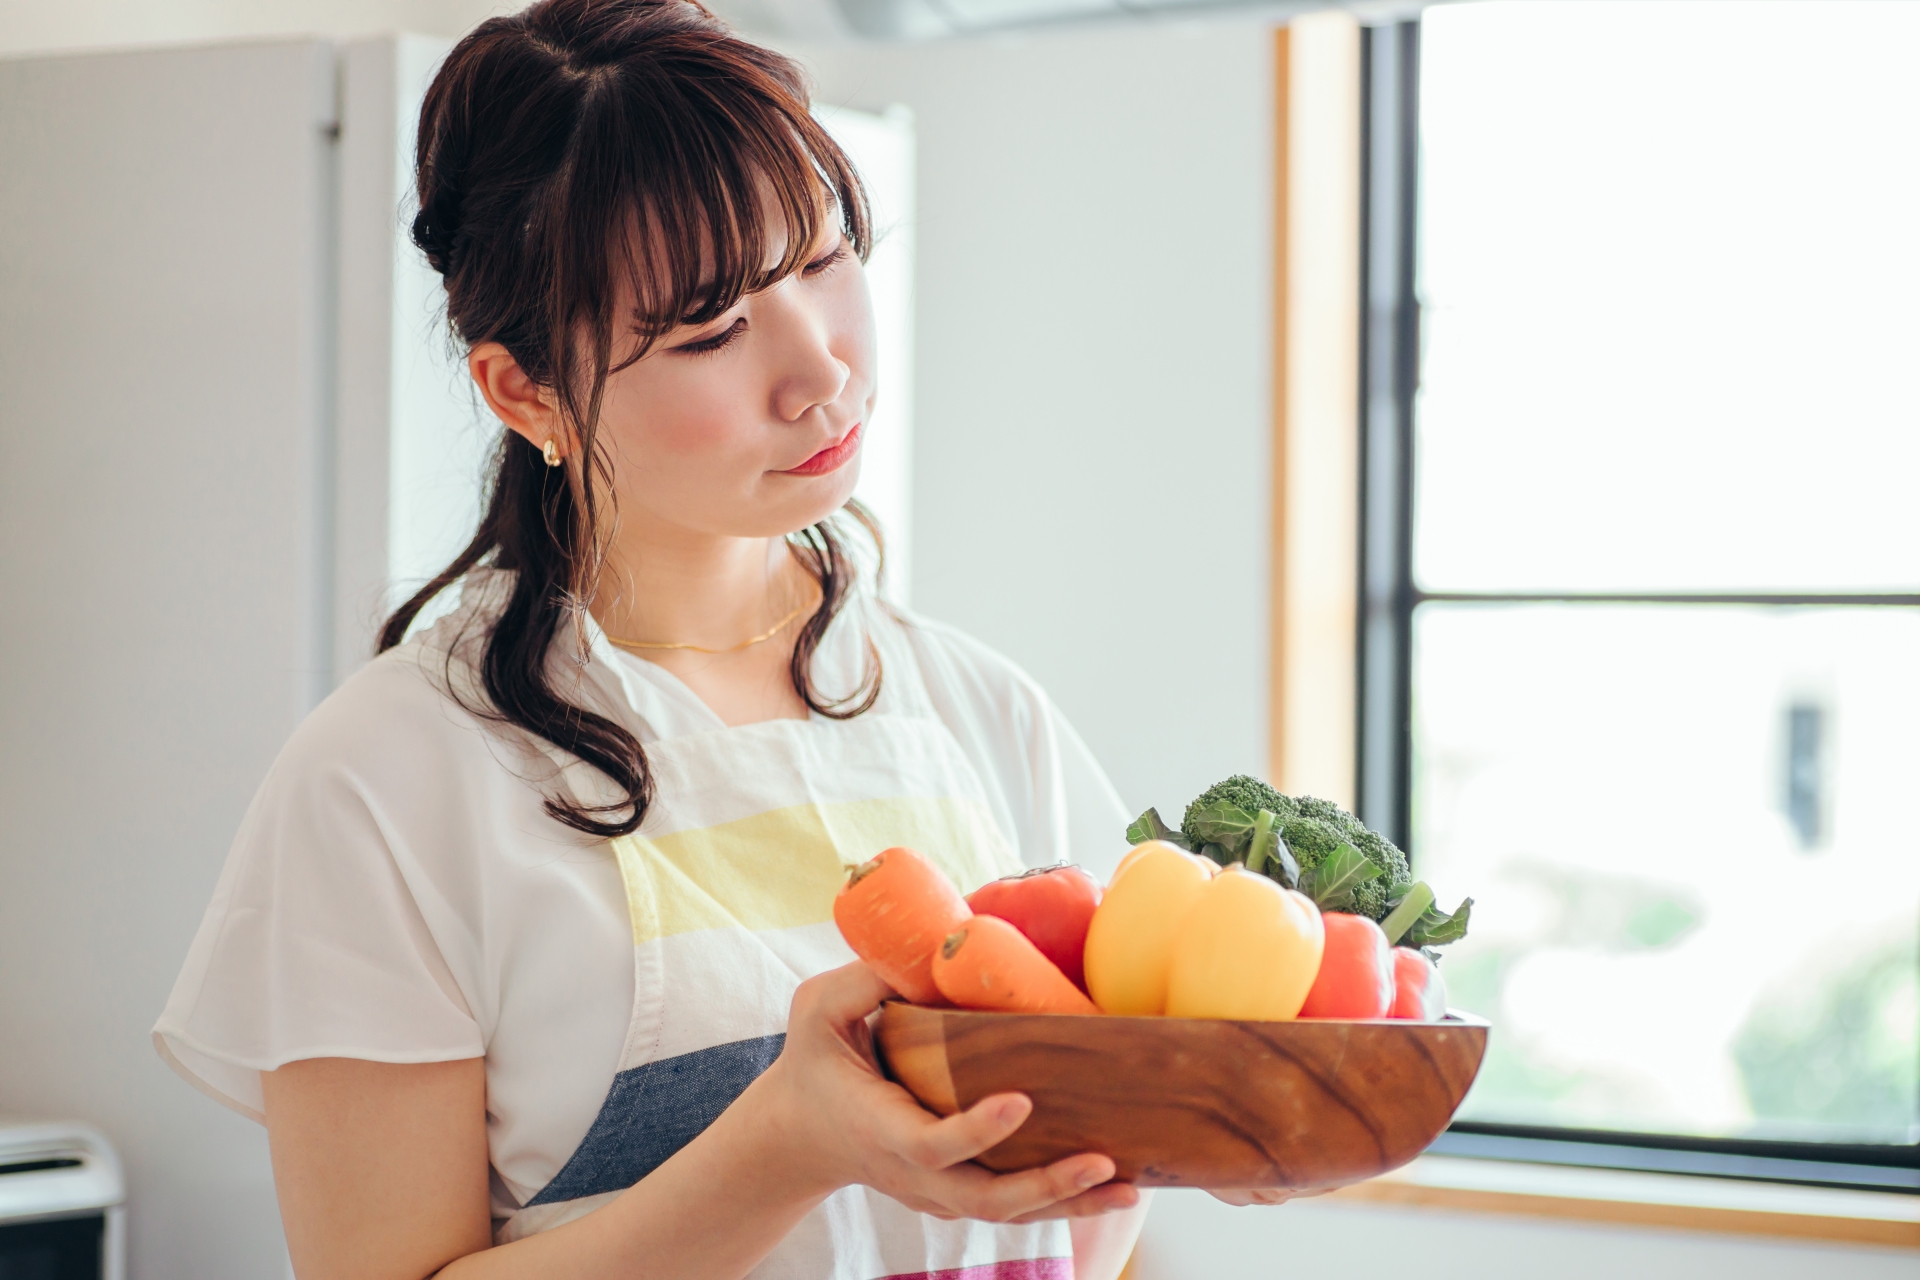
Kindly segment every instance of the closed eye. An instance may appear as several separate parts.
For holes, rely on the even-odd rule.
[[[724,330],[712,336],[687,342],[672,349],[676,352],[694,355],[714,354],[727,346],[747,330],[747,319],[743,316],[735,319],[733,323]]]
[[[823,273],[848,257],[848,245],[843,237],[829,253],[806,264],[803,270],[803,274],[810,277]]]

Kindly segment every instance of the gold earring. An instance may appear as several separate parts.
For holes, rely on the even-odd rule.
[[[556,441],[553,437],[548,437],[543,445],[541,451],[545,464],[549,467],[557,467],[561,465],[562,459]]]

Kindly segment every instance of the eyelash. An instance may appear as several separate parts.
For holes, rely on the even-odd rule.
[[[803,273],[808,276],[820,274],[847,258],[848,250],[843,239],[831,253],[824,257],[808,264],[803,269]]]
[[[683,344],[676,350],[691,355],[707,355],[716,353],[732,343],[746,328],[746,320],[742,317],[737,319],[725,331],[711,338]]]
[[[723,332],[710,338],[684,344],[676,350],[691,355],[708,355],[717,353],[737,339],[746,329],[746,323],[743,317],[738,319]],[[802,269],[804,275],[813,276],[824,272],[845,259],[848,251],[844,241],[829,254],[805,265]]]

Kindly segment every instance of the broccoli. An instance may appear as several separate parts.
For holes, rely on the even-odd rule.
[[[1197,814],[1209,805],[1221,802],[1234,806],[1250,817],[1265,809],[1275,813],[1276,817],[1284,820],[1293,817],[1296,811],[1294,802],[1264,782],[1247,775],[1235,775],[1206,790],[1188,806],[1182,820],[1183,830],[1192,828]]]
[[[1322,822],[1345,834],[1367,830],[1354,816],[1330,801],[1308,796],[1296,798],[1293,803],[1302,815]]]
[[[1381,922],[1391,941],[1428,949],[1465,937],[1473,899],[1464,899],[1452,914],[1440,911],[1428,886],[1413,882],[1408,858],[1402,851],[1335,803],[1309,796],[1288,797],[1256,778],[1237,774],[1210,787],[1187,807],[1178,830],[1168,827],[1155,809],[1147,810],[1126,829],[1130,844],[1163,839],[1226,864],[1239,860],[1290,889],[1297,887],[1324,910],[1349,911]],[[1275,815],[1270,828],[1285,846],[1267,841],[1258,816],[1263,810]]]
[[[1279,831],[1304,874],[1311,872],[1343,843],[1351,845],[1382,874],[1353,888],[1353,910],[1377,920],[1387,915],[1390,900],[1411,880],[1409,864],[1403,852],[1334,803],[1313,797],[1288,797],[1262,781],[1246,775],[1235,775],[1209,788],[1190,805],[1182,819],[1183,832],[1195,848],[1204,847],[1208,835],[1196,820],[1204,809],[1224,802],[1251,816],[1266,808],[1280,818]]]

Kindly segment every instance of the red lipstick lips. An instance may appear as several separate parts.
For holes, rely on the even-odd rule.
[[[838,469],[856,453],[860,444],[862,424],[856,423],[840,441],[817,453],[798,466],[779,472],[783,474],[808,477],[826,474]]]

